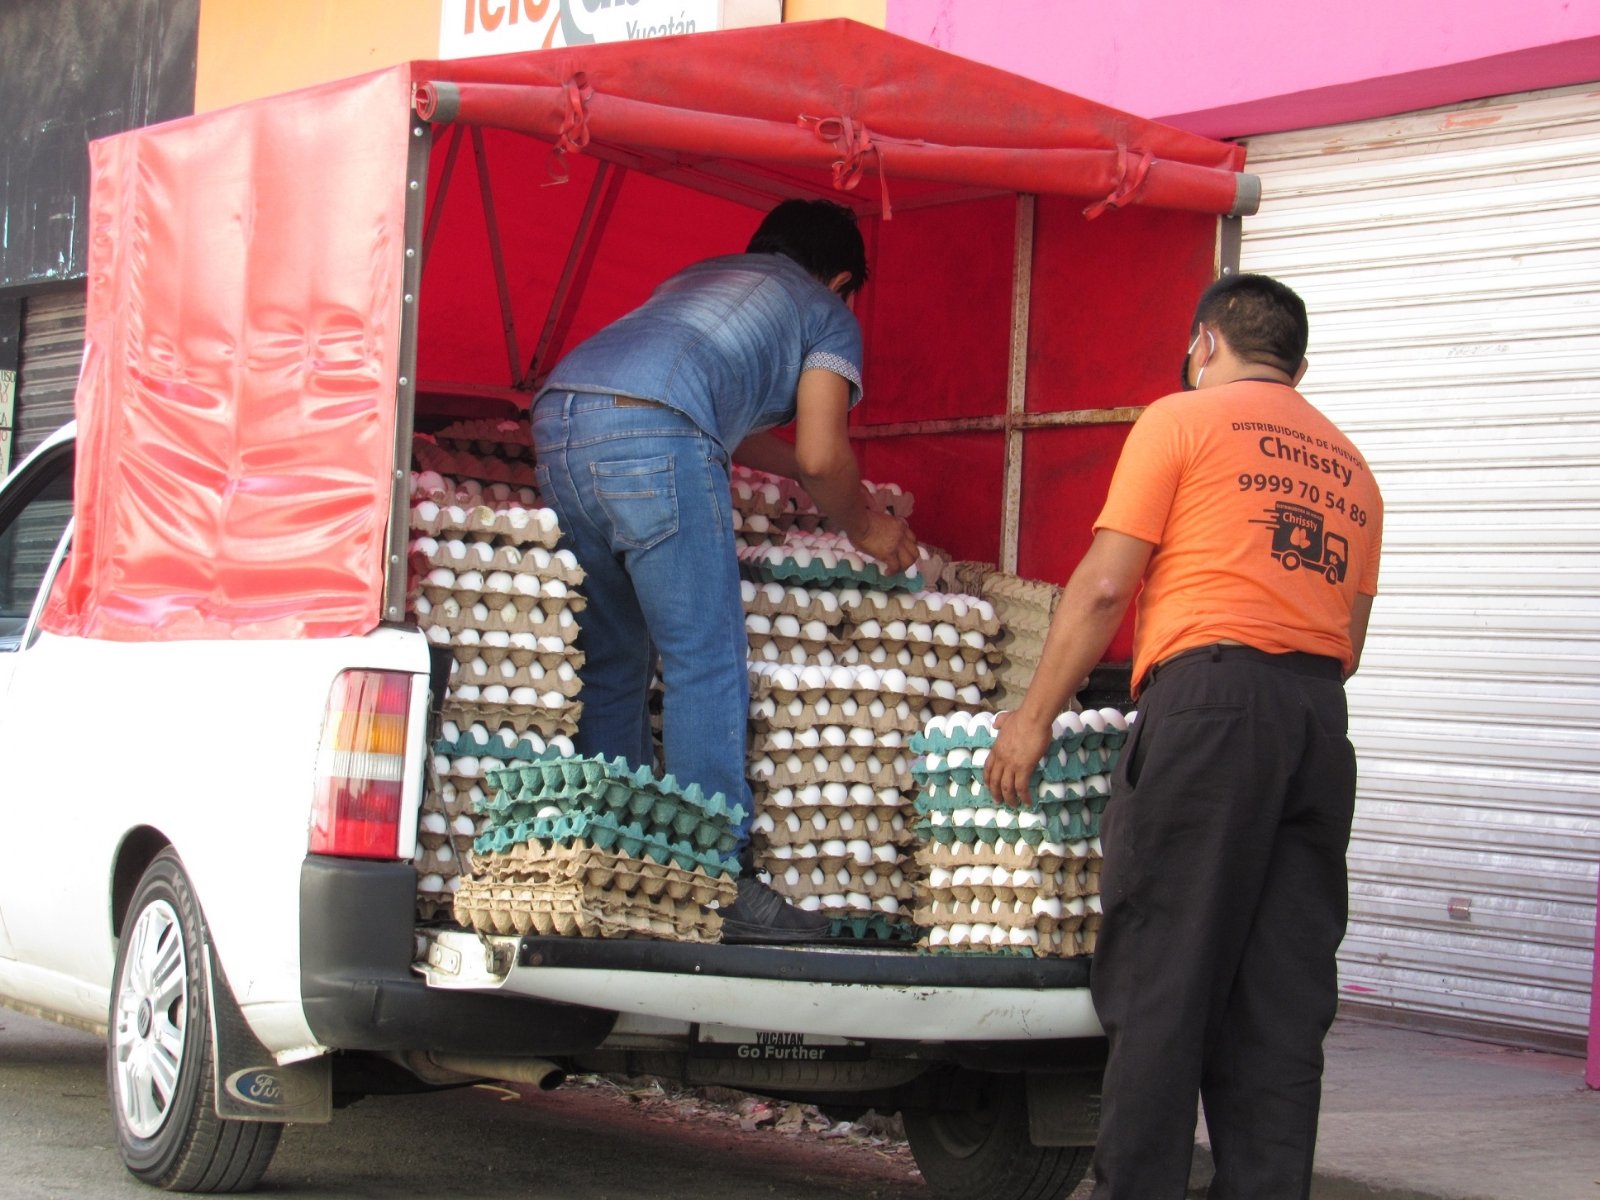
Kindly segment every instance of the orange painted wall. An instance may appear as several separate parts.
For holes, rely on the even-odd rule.
[[[270,94],[383,68],[405,61],[437,56],[442,0],[273,0],[269,5],[256,0],[200,0],[195,108],[199,113]]]
[[[886,28],[887,12],[887,0],[784,0],[784,21],[797,21],[834,18],[847,18],[879,28]]]

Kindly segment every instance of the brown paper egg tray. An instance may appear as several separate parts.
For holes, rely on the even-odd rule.
[[[544,847],[532,842],[520,843],[508,851],[475,856],[473,878],[488,882],[527,884],[557,888],[577,886],[588,891],[610,892],[618,897],[704,904],[731,904],[736,897],[737,887],[731,878],[711,876],[701,869],[688,870],[671,863],[664,864],[608,851],[581,840],[558,846]]]
[[[849,840],[869,840],[875,845],[890,844],[909,852],[915,841],[915,834],[908,824],[902,831],[895,831],[890,823],[893,814],[900,810],[864,809],[859,813],[890,814],[887,818],[879,814],[879,828],[869,832],[863,825],[865,817],[855,813],[835,815],[824,819],[824,823],[819,827],[808,818],[803,818],[801,828],[797,830],[790,828],[786,822],[778,823],[772,831],[752,832],[751,841],[764,847],[783,846],[796,846],[836,839]],[[850,816],[853,822],[850,826],[843,823],[846,815]],[[775,810],[781,812],[795,810]]]
[[[486,418],[458,421],[440,430],[434,435],[439,442],[457,449],[473,450],[485,454],[498,454],[518,458],[531,458],[533,453],[530,426],[526,420]]]
[[[420,470],[433,471],[446,476],[462,477],[489,482],[501,482],[520,487],[534,487],[534,470],[531,462],[521,462],[494,455],[483,455],[447,448],[429,441],[418,439],[413,443],[413,458]]]
[[[1001,866],[1011,870],[1036,868],[1048,871],[1063,869],[1090,870],[1098,875],[1100,859],[1094,856],[1063,856],[1043,852],[1026,841],[988,843],[977,841],[972,843],[953,842],[949,843],[926,842],[918,849],[917,860],[924,868],[943,867],[952,869],[959,866]]]
[[[554,604],[547,610],[539,606],[516,608],[506,611],[505,607],[491,608],[486,616],[473,615],[470,603],[452,612],[444,605],[435,604],[431,611],[418,617],[423,628],[434,626],[456,634],[468,629],[484,632],[531,633],[537,637],[559,637],[566,644],[571,645],[577,638],[578,628],[575,621],[564,626],[559,622],[559,606]]]
[[[489,789],[483,787],[481,780],[468,780],[457,778],[442,779],[439,790],[439,809],[452,819],[464,813],[474,818],[475,825],[480,832],[485,819],[480,814],[482,807],[490,797]],[[482,795],[476,797],[471,794],[475,787]]]
[[[416,869],[419,874],[437,874],[447,879],[462,873],[461,857],[451,846],[451,856],[446,859],[439,856],[440,847],[425,847],[412,859]],[[435,835],[447,839],[449,835]]]
[[[571,592],[564,596],[534,595],[460,586],[458,582],[448,585],[430,582],[425,576],[416,576],[410,594],[421,594],[436,608],[452,599],[465,610],[480,602],[491,609],[491,613],[500,612],[503,621],[507,619],[502,611],[509,605],[516,611],[519,624],[499,626],[509,630],[530,628],[532,623],[545,619],[564,608],[574,613],[582,611],[587,607],[587,599],[581,593]],[[530,616],[537,609],[540,616]],[[480,628],[495,628],[488,624]]]
[[[753,786],[759,784],[767,790],[817,783],[866,783],[876,788],[900,787],[908,791],[912,785],[908,755],[901,765],[880,762],[875,768],[864,760],[842,758],[818,762],[813,754],[801,760],[777,762],[769,771],[752,762],[747,769]]]
[[[888,710],[878,717],[872,717],[867,706],[857,705],[852,713],[830,703],[825,711],[802,703],[802,712],[791,712],[788,706],[778,707],[771,713],[752,714],[749,725],[757,733],[773,729],[803,730],[823,725],[836,725],[846,728],[868,728],[879,734],[899,733],[903,735],[917,732],[923,726],[919,708],[914,710],[907,704],[903,713],[897,710]]]
[[[836,601],[831,609],[820,598],[820,592],[814,589],[789,587],[776,583],[766,583],[755,586],[755,595],[744,604],[746,614],[766,617],[770,619],[783,615],[791,615],[803,624],[815,620],[835,628],[845,621],[845,613]]]
[[[1038,929],[1043,935],[1057,929],[1076,930],[1084,925],[1090,914],[1054,916],[1032,912],[1032,896],[1019,891],[1014,897],[1006,896],[997,905],[991,900],[960,902],[944,898],[936,899],[931,903],[918,903],[912,917],[918,925],[925,928],[978,923],[1000,926],[1009,929]]]
[[[1041,931],[1039,944],[1030,948],[1033,954],[1042,957],[1070,957],[1093,953],[1095,942],[1095,932],[1080,928],[1076,930],[1057,928],[1046,934]],[[987,941],[975,942],[965,939],[960,942],[950,941],[939,947],[934,947],[935,952],[942,949],[956,950],[971,953],[992,953],[996,954],[1015,953],[1017,948],[1005,946],[997,947],[990,945]],[[930,944],[925,936],[919,944],[926,947]]]
[[[568,894],[554,895],[529,885],[478,882],[465,878],[456,894],[453,910],[456,922],[484,933],[602,938],[642,938],[705,943],[720,941],[722,918],[693,904],[661,902],[615,907],[612,893],[573,885]]]
[[[509,688],[531,687],[541,692],[556,692],[569,700],[578,695],[582,686],[580,678],[560,679],[554,671],[547,672],[535,662],[516,668],[508,675],[501,669],[490,669],[487,664],[480,674],[469,662],[462,662],[458,659],[453,665],[450,674],[451,687],[466,685],[484,687],[497,685]]]
[[[925,679],[943,679],[960,686],[975,684],[983,687],[995,681],[994,663],[1004,661],[1004,656],[998,653],[974,659],[970,647],[965,655],[960,647],[934,646],[927,642],[914,650],[909,643],[893,644],[886,640],[874,643],[854,643],[846,648],[833,641],[809,641],[802,637],[754,634],[747,636],[752,660],[799,664],[788,657],[797,646],[808,662],[816,660],[822,650],[833,650],[837,665],[900,669],[909,676]],[[761,649],[769,644],[779,652],[776,658],[764,656]],[[880,645],[886,657],[875,661],[871,656]],[[909,651],[909,658],[902,662],[898,657],[901,650]]]
[[[475,659],[480,659],[491,668],[508,659],[517,668],[527,668],[536,664],[546,672],[553,672],[563,664],[569,665],[576,671],[580,670],[586,660],[582,652],[569,648],[558,650],[542,650],[513,646],[488,646],[480,642],[465,645],[453,640],[449,643],[452,655],[458,664],[466,665]]]
[[[778,746],[772,731],[755,734],[750,741],[752,756],[766,754],[775,758],[796,755],[805,756],[819,754],[829,759],[838,759],[848,755],[854,759],[875,754],[880,760],[897,755],[906,757],[908,771],[911,754],[906,747],[905,736],[894,731],[880,735],[874,734],[874,741],[866,745],[849,742],[845,745],[823,744],[812,746],[801,746],[793,739],[791,730],[790,746]],[[842,726],[820,725],[810,729],[848,728]]]
[[[495,545],[488,561],[468,551],[456,556],[447,544],[440,544],[430,552],[411,550],[412,569],[425,574],[416,564],[422,563],[429,567],[443,567],[459,572],[476,570],[485,573],[502,571],[515,575],[531,575],[543,581],[555,580],[574,588],[583,582],[585,575],[581,567],[563,563],[555,559],[545,566],[536,566],[532,553],[518,545]]]
[[[958,615],[950,601],[958,593],[888,592],[872,589],[844,589],[838,593],[845,624],[856,627],[872,619],[884,625],[897,621],[908,623],[951,624],[961,633],[977,630],[988,639],[997,638],[1004,624],[998,614],[985,618],[971,603],[975,599],[990,599],[978,593],[959,593],[960,598],[968,602],[966,612]],[[929,594],[937,594],[944,603],[936,610],[930,603]]]
[[[868,886],[858,874],[852,874],[847,882],[841,882],[834,874],[821,886],[815,885],[809,877],[809,870],[803,871],[799,882],[791,885],[783,877],[783,871],[792,864],[776,859],[766,868],[771,876],[771,888],[788,899],[795,900],[812,896],[839,895],[854,893],[865,895],[874,902],[891,897],[908,907],[914,899],[914,882],[905,878],[897,887],[885,876],[881,876]]]
[[[561,735],[574,736],[583,706],[582,701],[571,701],[559,708],[535,708],[531,706],[461,701],[448,694],[441,710],[443,719],[454,721],[459,725],[469,725],[476,722],[510,725],[519,735],[533,732],[546,739]]]
[[[538,547],[553,551],[558,547],[561,535],[560,528],[541,528],[536,519],[518,526],[510,510],[487,504],[448,504],[435,500],[440,512],[430,519],[423,518],[413,505],[409,524],[412,531],[438,538],[443,535],[458,534],[464,537],[481,538],[490,537],[499,538],[523,548]],[[531,513],[538,510],[525,507],[524,512]]]

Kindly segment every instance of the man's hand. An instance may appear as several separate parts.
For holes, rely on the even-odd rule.
[[[864,509],[860,528],[847,532],[851,543],[859,550],[877,560],[891,573],[901,573],[918,562],[918,541],[905,520],[891,515]]]
[[[1015,807],[1026,805],[1031,799],[1029,782],[1048,748],[1051,737],[1050,723],[1030,720],[1017,711],[1001,713],[996,720],[997,736],[988,756],[984,771],[984,783],[997,801]]]

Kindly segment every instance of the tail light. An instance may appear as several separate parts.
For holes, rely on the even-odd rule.
[[[348,670],[337,676],[330,693],[317,763],[310,840],[310,852],[334,856],[387,859],[398,858],[405,765],[405,754],[412,676],[402,672]]]

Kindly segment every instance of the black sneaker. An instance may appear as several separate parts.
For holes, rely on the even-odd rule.
[[[737,897],[734,903],[719,910],[723,920],[721,937],[724,943],[794,943],[826,940],[831,921],[825,916],[805,912],[795,907],[769,886],[753,876],[742,876],[737,881]]]

